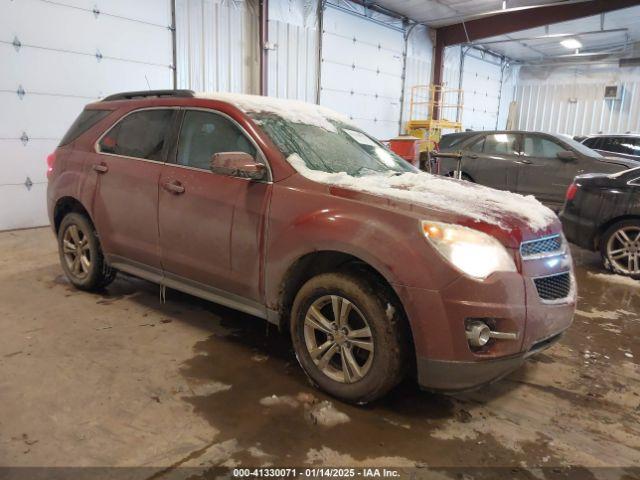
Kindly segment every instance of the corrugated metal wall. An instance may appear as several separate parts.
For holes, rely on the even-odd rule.
[[[199,91],[217,91],[251,93],[259,93],[259,23],[257,0],[176,0],[177,63],[178,73],[178,88],[187,88]]]
[[[271,0],[269,4],[268,41],[268,95],[276,97],[294,99],[316,103],[318,53],[317,0],[301,0],[277,1]]]
[[[68,3],[37,0],[3,1],[0,22],[0,102],[0,209],[0,229],[23,228],[47,224],[46,203],[46,156],[55,149],[63,135],[86,104],[116,91],[172,88],[172,70],[171,4],[169,0],[140,0],[133,2],[118,0],[76,0]]]
[[[518,111],[518,128],[522,129],[567,134],[572,136],[596,133],[624,133],[628,131],[640,131],[640,69],[632,70],[623,70],[615,68],[585,67],[557,68],[548,70],[523,67],[520,74],[516,96]],[[604,93],[606,85],[617,85],[620,93],[617,99],[604,99]]]

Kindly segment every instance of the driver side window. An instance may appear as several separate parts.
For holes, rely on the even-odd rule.
[[[525,156],[543,158],[557,158],[557,152],[568,150],[566,148],[552,141],[542,137],[536,136],[527,136],[524,137],[523,152]]]
[[[250,154],[254,159],[256,155],[256,149],[246,136],[233,122],[221,115],[211,112],[189,110],[185,114],[180,133],[177,156],[177,164],[210,171],[211,158],[215,153],[232,152],[242,152]]]

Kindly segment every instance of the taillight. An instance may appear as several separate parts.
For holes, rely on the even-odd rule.
[[[47,161],[47,176],[49,177],[53,171],[54,166],[56,158],[56,156],[55,151],[47,156],[46,163]]]
[[[574,198],[578,190],[578,188],[577,184],[573,183],[567,189],[565,197],[566,201],[572,201]]]

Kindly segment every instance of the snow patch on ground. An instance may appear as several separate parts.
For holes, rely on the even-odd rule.
[[[424,172],[403,174],[394,176],[379,174],[357,177],[350,176],[345,172],[329,173],[308,168],[302,158],[296,154],[291,154],[287,160],[301,175],[313,181],[411,202],[442,212],[455,212],[467,216],[476,221],[482,221],[508,228],[503,222],[505,216],[512,216],[522,219],[535,231],[544,229],[557,218],[555,214],[532,196],[523,196],[518,194],[493,189],[469,182],[437,176]]]
[[[306,459],[306,463],[312,465],[330,466],[333,467],[340,465],[355,467],[368,467],[372,468],[379,467],[414,467],[417,462],[411,460],[403,457],[390,456],[371,458],[366,458],[362,460],[357,460],[349,454],[343,454],[323,445],[320,449],[311,449],[307,452]]]
[[[191,389],[195,395],[200,396],[206,396],[211,395],[230,390],[233,386],[220,382],[215,381],[201,384],[195,384],[191,386]]]
[[[625,276],[613,274],[609,274],[597,273],[588,272],[588,276],[599,280],[620,285],[631,287],[640,288],[640,281]]]
[[[332,403],[328,401],[323,401],[310,408],[309,415],[313,422],[313,423],[328,427],[333,427],[340,424],[349,422],[350,418],[344,413],[336,409]]]
[[[616,320],[620,318],[621,314],[614,310],[612,311],[603,311],[595,309],[590,312],[580,310],[576,310],[575,314],[579,316],[593,319],[597,319]]]
[[[219,92],[220,93],[199,93],[197,97],[223,101],[234,105],[247,113],[271,113],[293,123],[305,124],[319,127],[332,132],[337,132],[336,128],[329,120],[339,122],[350,125],[354,125],[348,118],[328,108],[300,101],[262,96]]]
[[[270,396],[262,398],[259,402],[261,405],[269,407],[284,406],[295,408],[300,404],[296,399],[292,397],[287,395],[279,396],[274,394]]]

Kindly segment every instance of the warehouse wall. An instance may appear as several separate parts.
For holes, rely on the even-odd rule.
[[[451,89],[463,89],[463,108],[461,118],[463,129],[484,130],[505,129],[509,107],[509,103],[513,100],[516,75],[517,69],[508,65],[506,60],[486,52],[459,46],[445,48],[443,75],[443,83]],[[444,118],[455,120],[454,110],[445,110]],[[453,95],[446,101],[453,104],[456,100]],[[462,74],[462,82],[459,81]],[[461,65],[462,56],[464,60]]]
[[[320,104],[327,106],[347,115],[360,127],[372,135],[383,139],[395,136],[399,133],[401,102],[403,83],[402,75],[404,42],[403,29],[400,23],[386,18],[375,21],[365,17],[363,8],[348,2],[340,2],[335,4],[327,4],[324,14],[322,44]]]
[[[317,87],[318,41],[318,31],[317,0],[296,0],[284,1],[270,0],[269,5],[268,42],[268,94],[275,97],[295,99],[315,103]]]
[[[178,81],[178,88],[186,88],[198,91],[218,91],[248,93],[259,93],[259,21],[257,0],[176,0],[177,63]]]
[[[171,87],[172,80],[171,16],[170,0],[67,0],[66,4],[41,0],[3,1],[0,19],[0,102],[0,230],[44,225],[48,223],[46,212],[46,156],[54,150],[62,136],[85,104],[116,91]]]
[[[548,68],[540,67],[522,67],[519,77],[516,97],[518,110],[517,123],[518,128],[523,129],[567,134],[572,136],[595,133],[621,133],[640,130],[640,68],[621,69],[614,65],[586,65],[582,66]],[[603,98],[606,85],[617,85],[621,92],[618,99],[611,100]]]

